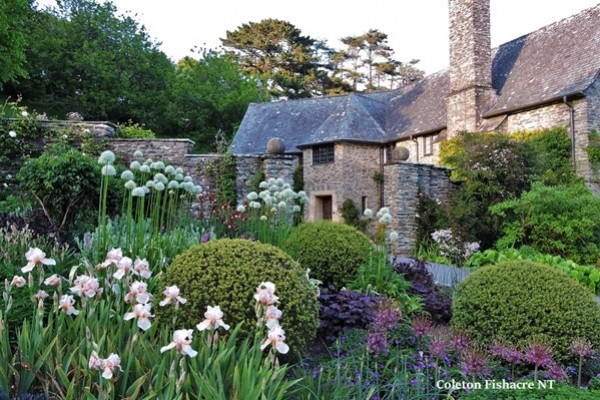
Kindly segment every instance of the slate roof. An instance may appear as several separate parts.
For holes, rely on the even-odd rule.
[[[231,151],[237,154],[264,153],[269,139],[273,137],[281,137],[286,145],[286,153],[300,152],[302,147],[312,144],[340,141],[352,141],[380,143],[440,131],[446,127],[446,99],[449,93],[449,74],[447,69],[427,76],[422,80],[403,88],[387,92],[359,94],[298,100],[251,104],[248,109],[232,144]],[[492,50],[492,85],[498,95],[495,102],[484,115],[487,119],[482,125],[481,130],[495,129],[504,119],[501,115],[543,104],[560,101],[563,96],[581,95],[596,79],[600,70],[600,5],[587,10],[504,44]]]

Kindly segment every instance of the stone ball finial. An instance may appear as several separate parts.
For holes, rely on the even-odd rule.
[[[401,161],[405,161],[409,159],[410,153],[409,149],[403,146],[397,146],[399,147],[395,147],[392,151],[392,161],[396,162]]]
[[[66,117],[68,121],[82,121],[84,120],[82,115],[80,113],[76,112],[70,112],[66,114]]]
[[[285,145],[284,140],[278,137],[273,137],[268,141],[267,146],[267,152],[270,154],[283,154],[285,151]]]

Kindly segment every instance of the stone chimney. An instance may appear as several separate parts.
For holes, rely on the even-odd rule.
[[[448,138],[452,137],[461,131],[476,131],[482,119],[481,115],[487,110],[496,93],[492,88],[491,67],[490,0],[449,0],[450,78],[450,92],[447,102],[447,118]]]

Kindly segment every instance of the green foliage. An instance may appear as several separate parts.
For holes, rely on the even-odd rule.
[[[99,188],[97,184],[100,168],[94,159],[62,144],[57,144],[47,149],[40,157],[30,160],[23,165],[18,175],[22,189],[34,198],[48,220],[54,227],[58,233],[64,233],[77,234],[90,227],[94,220],[99,194]]]
[[[250,178],[247,184],[247,188],[248,192],[257,192],[257,193],[261,190],[259,186],[261,182],[266,180],[266,176],[264,170],[260,169]]]
[[[427,249],[432,243],[431,233],[448,225],[448,217],[443,206],[426,194],[419,192],[419,202],[417,206],[416,214],[415,218],[417,223],[416,242],[416,249]]]
[[[561,382],[554,382],[553,387],[544,389],[539,387],[538,382],[532,381],[528,381],[533,384],[533,389],[526,388],[524,389],[500,389],[496,390],[490,389],[473,390],[460,396],[460,399],[469,400],[567,400],[594,400],[600,397],[600,391],[596,390],[582,390]]]
[[[311,97],[313,92],[319,93],[317,86],[319,80],[325,73],[319,69],[319,59],[318,54],[319,42],[308,36],[304,36],[299,29],[289,22],[275,19],[265,19],[259,22],[251,22],[243,24],[234,31],[227,31],[225,38],[221,39],[222,43],[239,61],[243,69],[261,81],[265,90],[270,95],[277,97],[298,98]]]
[[[235,156],[231,153],[226,153],[216,164],[213,172],[216,179],[216,196],[217,204],[223,205],[224,204],[231,206],[235,205],[237,198],[236,180],[237,178],[236,161]]]
[[[176,284],[186,296],[187,302],[179,311],[177,319],[186,326],[195,326],[202,318],[207,306],[220,306],[223,311],[225,323],[235,325],[242,322],[242,332],[247,333],[255,330],[256,322],[253,294],[261,282],[269,281],[274,283],[279,301],[277,306],[283,313],[280,321],[293,354],[300,354],[315,336],[318,325],[318,304],[315,291],[306,277],[305,270],[300,268],[289,256],[279,249],[270,245],[238,239],[222,239],[209,242],[203,245],[194,246],[177,256],[162,278],[162,288]],[[170,321],[169,316],[165,314],[159,316],[165,323]]]
[[[360,266],[367,264],[372,244],[364,234],[347,225],[330,221],[305,222],[298,226],[289,237],[283,247],[285,251],[298,261],[303,269],[310,269],[311,276],[323,282],[324,286],[333,285],[340,289],[356,278]]]
[[[563,258],[557,255],[543,254],[531,247],[523,245],[520,249],[510,248],[500,250],[488,249],[482,252],[475,252],[468,261],[465,266],[473,269],[510,260],[526,260],[551,266],[564,272],[591,290],[595,294],[600,295],[600,271],[597,266],[589,265],[580,265],[569,259]]]
[[[5,83],[22,76],[26,76],[25,65],[25,48],[27,40],[27,19],[30,12],[28,0],[12,0],[0,2],[0,40],[3,60],[0,66],[0,88]]]
[[[215,151],[215,135],[220,131],[224,133],[226,141],[230,142],[245,113],[248,106],[251,102],[258,102],[266,100],[254,80],[241,71],[239,66],[235,59],[230,56],[214,50],[203,51],[198,59],[187,57],[178,62],[176,66],[175,80],[173,86],[173,99],[167,107],[167,116],[171,129],[171,135],[183,135],[192,139],[196,142],[195,150],[202,152]]]
[[[586,338],[597,347],[600,343],[600,310],[592,294],[581,285],[562,272],[548,266],[527,261],[510,261],[482,268],[470,274],[457,289],[453,299],[453,311],[452,324],[454,328],[468,332],[475,341],[481,344],[490,344],[498,340],[523,346],[532,340],[543,340],[550,344],[557,360],[565,361],[570,358],[569,346],[573,338]]]
[[[593,167],[597,172],[600,167],[600,136],[596,130],[592,130],[589,134],[589,140],[590,142],[587,148],[588,158]]]
[[[72,111],[77,111],[88,120],[108,120],[117,122],[140,121],[157,133],[169,128],[165,117],[174,70],[172,63],[151,39],[144,28],[131,16],[117,14],[116,6],[110,1],[101,3],[90,0],[57,1],[57,8],[31,11],[27,23],[29,28],[25,50],[27,62],[25,66],[28,78],[6,85],[5,93],[14,96],[21,93],[34,108],[46,110],[52,115],[61,117]]]
[[[560,186],[550,187],[536,182],[529,192],[523,193],[519,199],[506,201],[491,208],[491,212],[499,216],[503,220],[502,235],[497,244],[499,248],[527,245],[531,246],[541,252],[560,256],[584,263],[595,263],[600,258],[600,199],[593,195],[589,189],[582,184],[567,186]]]
[[[304,180],[303,169],[302,165],[300,165],[294,170],[293,177],[293,190],[297,192],[304,190],[304,185],[305,187]]]
[[[422,311],[422,300],[418,297],[409,296],[408,291],[411,286],[411,282],[407,281],[403,276],[395,272],[388,260],[388,256],[386,250],[379,250],[371,249],[368,262],[360,266],[356,278],[346,286],[350,289],[365,293],[372,293],[386,296],[387,298],[394,299],[402,308],[404,314],[409,315],[415,312]]]
[[[152,130],[146,129],[138,123],[134,123],[130,120],[125,124],[119,124],[115,136],[118,138],[155,138],[155,134]]]
[[[484,134],[478,133],[464,132],[442,144],[440,158],[442,165],[453,168],[453,178],[462,183],[447,209],[450,226],[455,233],[464,240],[477,240],[483,248],[490,248],[500,234],[499,220],[489,213],[489,207],[506,200],[514,199],[530,188],[532,182],[541,181],[550,184],[570,184],[578,181],[570,166],[570,142],[563,127],[533,131],[521,132],[510,135],[494,132]]]
[[[358,208],[354,202],[350,199],[346,199],[342,204],[341,211],[341,215],[345,223],[353,227],[362,232],[364,232],[369,221],[361,218],[361,214]]]

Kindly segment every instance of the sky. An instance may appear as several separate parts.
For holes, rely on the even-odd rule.
[[[160,47],[174,62],[186,56],[196,56],[191,50],[198,47],[217,48],[227,31],[234,31],[242,24],[272,18],[288,21],[301,30],[302,34],[317,39],[326,40],[329,46],[338,49],[343,48],[338,38],[361,35],[371,29],[376,29],[388,35],[388,44],[395,50],[395,59],[405,62],[415,59],[421,60],[416,66],[429,74],[448,67],[448,0],[304,0],[298,1],[278,0],[112,0],[120,12],[127,12],[145,27],[153,41],[162,43]],[[494,47],[600,3],[600,0],[491,0],[491,40]],[[39,5],[54,4],[53,0],[38,0]]]

